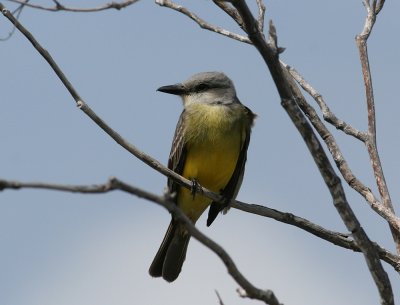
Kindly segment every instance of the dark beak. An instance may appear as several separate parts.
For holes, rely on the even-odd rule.
[[[177,83],[179,84],[163,86],[157,89],[157,91],[158,91],[170,94],[179,95],[183,95],[185,92],[185,88],[183,84]]]

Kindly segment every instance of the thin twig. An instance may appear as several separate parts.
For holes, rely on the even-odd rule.
[[[56,11],[79,12],[87,13],[90,12],[97,12],[106,10],[111,9],[115,9],[120,10],[129,6],[139,1],[140,0],[127,0],[120,2],[113,2],[107,3],[97,7],[87,8],[79,8],[69,7],[65,6],[58,1],[53,1],[56,6],[48,7],[36,4],[28,3],[22,0],[7,0],[7,1],[20,4],[31,8],[48,11],[56,12]]]
[[[23,10],[25,4],[29,2],[31,0],[26,0],[23,2],[25,3],[20,5],[11,13],[16,17],[14,18],[19,19],[20,16]],[[12,30],[5,36],[6,37],[0,38],[0,41],[6,41],[12,37],[15,32],[16,28],[13,24]]]
[[[367,41],[370,35],[376,20],[377,14],[383,8],[384,1],[380,1],[378,5],[376,0],[373,0],[372,2],[364,0],[364,5],[367,11],[367,15],[362,33],[356,36],[356,41],[359,52],[365,89],[368,115],[368,137],[366,142],[365,142],[370,159],[376,182],[383,206],[394,214],[394,210],[389,191],[386,183],[384,174],[378,151],[376,137],[376,117],[372,78],[370,69],[367,45]],[[400,229],[395,227],[392,223],[389,222],[390,227],[397,251],[400,255]]]
[[[394,213],[384,206],[381,203],[374,195],[372,191],[355,176],[351,170],[340,149],[334,137],[327,127],[322,122],[315,110],[306,100],[302,95],[295,84],[292,84],[292,89],[298,97],[297,102],[302,111],[304,112],[320,136],[324,141],[330,152],[335,162],[337,167],[348,184],[351,187],[361,195],[363,196],[366,201],[374,211],[391,224],[395,228],[400,230],[400,220]]]
[[[322,113],[324,120],[331,124],[336,128],[357,139],[363,142],[367,141],[367,134],[356,129],[349,124],[342,120],[338,119],[334,113],[330,109],[319,92],[313,88],[297,70],[292,67],[281,61],[282,65],[288,70],[290,74],[296,81],[317,103]]]
[[[263,205],[259,205],[246,203],[237,200],[230,203],[230,207],[243,211],[261,216],[270,218],[280,222],[295,226],[318,237],[338,246],[358,252],[362,252],[352,238],[347,234],[331,231],[304,218],[294,215],[291,213],[284,212],[269,208]],[[374,243],[376,248],[379,253],[380,258],[392,266],[393,266],[396,271],[400,272],[400,256],[397,256],[378,245],[379,244]]]
[[[229,31],[220,27],[212,25],[208,23],[204,20],[195,14],[184,7],[173,2],[169,0],[155,0],[158,5],[166,7],[172,9],[185,15],[193,20],[202,28],[222,35],[245,43],[251,44],[249,38]]]

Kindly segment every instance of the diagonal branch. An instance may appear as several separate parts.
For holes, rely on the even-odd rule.
[[[384,207],[394,213],[394,209],[392,203],[390,195],[386,182],[377,146],[376,133],[376,120],[375,105],[371,72],[370,69],[367,45],[367,41],[375,23],[377,15],[383,7],[384,1],[379,1],[373,0],[372,2],[364,0],[364,5],[367,11],[367,15],[362,33],[356,36],[356,41],[359,52],[365,89],[368,114],[368,136],[365,143],[367,148],[379,193],[382,199],[382,203]],[[400,229],[395,227],[392,223],[389,223],[393,238],[395,242],[398,254],[400,252]]]
[[[337,166],[343,177],[348,184],[352,188],[365,198],[366,201],[374,211],[391,224],[396,230],[400,230],[400,219],[391,211],[381,204],[377,198],[374,195],[371,190],[356,177],[351,170],[340,149],[333,135],[323,123],[318,116],[314,108],[305,100],[297,86],[293,82],[292,89],[298,98],[297,99],[297,103],[301,109],[306,115],[313,126],[325,143],[329,150]]]
[[[281,61],[282,65],[288,70],[290,74],[296,81],[310,96],[314,98],[320,109],[322,113],[324,120],[333,125],[337,129],[342,131],[349,135],[354,137],[359,140],[363,142],[367,141],[367,134],[356,129],[349,124],[342,120],[338,119],[334,113],[330,109],[319,92],[313,88],[297,70]]]
[[[240,35],[229,31],[220,27],[212,25],[208,23],[199,17],[195,14],[184,7],[173,2],[169,0],[156,0],[157,4],[174,10],[179,12],[185,15],[194,21],[202,28],[222,35],[242,42],[251,44],[250,40],[245,36]],[[233,14],[233,10],[231,13]]]
[[[230,203],[231,207],[250,213],[273,219],[280,222],[295,226],[329,242],[338,246],[358,252],[362,252],[360,248],[348,234],[341,233],[328,230],[308,220],[290,213],[280,211],[266,207],[267,206],[245,203],[238,201],[234,201]],[[396,271],[400,272],[400,257],[382,248],[377,243],[373,243],[379,253],[380,258],[392,266]]]
[[[52,0],[56,5],[52,7],[48,7],[36,4],[29,3],[23,0],[7,0],[7,1],[19,4],[23,7],[28,7],[41,10],[56,12],[56,11],[79,12],[85,12],[83,13],[92,12],[97,12],[106,10],[111,9],[115,9],[120,10],[129,6],[139,1],[140,0],[127,0],[120,2],[110,2],[97,7],[87,8],[79,8],[69,7],[65,6],[58,1]]]
[[[242,29],[243,27],[243,21],[241,18],[241,17],[237,11],[233,6],[229,4],[225,1],[217,0],[213,0],[214,4],[216,5],[228,14]]]

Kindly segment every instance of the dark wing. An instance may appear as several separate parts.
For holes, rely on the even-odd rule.
[[[207,222],[207,226],[211,225],[221,211],[227,208],[229,201],[237,196],[243,179],[245,169],[245,165],[247,158],[247,152],[250,140],[251,131],[251,127],[256,116],[249,108],[245,107],[245,109],[248,121],[247,127],[245,131],[245,137],[239,156],[235,169],[231,178],[225,188],[221,191],[221,195],[226,199],[225,203],[212,202],[210,206]]]
[[[186,151],[184,143],[184,124],[183,124],[186,114],[184,110],[181,114],[176,128],[168,161],[168,168],[181,175],[183,171],[184,166],[186,157]],[[176,193],[178,190],[179,185],[169,178],[168,181],[168,189],[171,194]]]
[[[163,276],[163,278],[170,282],[176,279],[180,272],[185,258],[188,243],[190,235],[183,235],[179,223],[172,219],[164,238],[156,255],[149,269],[150,276],[158,277]],[[186,152],[184,148],[184,142],[183,138],[184,128],[183,123],[185,115],[185,111],[183,111],[178,122],[173,140],[168,162],[168,168],[181,175],[186,156]],[[172,194],[178,192],[178,184],[171,179],[168,179],[168,191]],[[177,197],[175,196],[175,203]]]

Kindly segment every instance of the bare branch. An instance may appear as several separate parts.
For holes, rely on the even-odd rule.
[[[333,135],[322,122],[318,116],[314,108],[305,100],[297,86],[293,82],[292,89],[298,98],[297,99],[297,103],[301,109],[306,115],[316,130],[327,146],[335,162],[343,177],[350,187],[351,187],[361,195],[363,196],[372,209],[392,225],[395,229],[400,230],[400,219],[391,211],[380,203],[378,199],[374,195],[371,190],[356,177],[351,170],[340,149]]]
[[[258,24],[258,28],[260,32],[263,32],[264,26],[264,21],[266,8],[264,3],[263,0],[256,0],[259,11],[259,14],[257,22]]]
[[[20,19],[19,18],[23,10],[24,5],[19,5],[12,13],[12,15],[14,15],[16,19]],[[5,41],[11,38],[14,33],[15,33],[16,28],[13,24],[12,30],[5,36],[6,37],[0,38],[0,41]],[[30,0],[25,0],[25,4],[26,3]]]
[[[259,205],[246,203],[237,200],[230,203],[230,207],[243,211],[265,217],[271,218],[277,221],[295,226],[318,237],[338,246],[358,252],[362,252],[361,250],[350,236],[350,235],[338,232],[331,231],[320,226],[304,218],[294,215],[291,213],[284,212],[269,208],[263,205]],[[378,245],[379,244],[374,243],[376,248],[379,253],[380,258],[392,266],[393,266],[396,271],[400,272],[400,256],[397,256]]]
[[[41,10],[50,11],[56,12],[56,11],[79,12],[87,13],[88,12],[97,12],[106,10],[111,9],[115,9],[120,10],[129,6],[139,1],[140,0],[127,0],[120,2],[113,2],[107,3],[98,7],[88,8],[81,8],[67,7],[63,5],[58,1],[52,0],[56,5],[52,7],[48,7],[36,4],[29,3],[25,1],[21,0],[7,0],[7,1],[19,4],[23,6]]]
[[[321,94],[314,89],[300,74],[300,73],[293,68],[281,61],[281,64],[288,70],[290,74],[303,89],[311,96],[312,96],[317,103],[323,115],[324,120],[330,123],[336,128],[357,139],[363,142],[367,141],[367,134],[356,129],[344,121],[337,118],[336,116],[330,109],[324,100]]]
[[[375,14],[378,15],[383,7],[385,2],[385,0],[382,0],[378,1],[378,2],[375,9]]]
[[[236,9],[225,1],[217,0],[213,0],[214,4],[215,4],[219,7],[225,12],[242,28],[243,26],[243,22],[239,14]]]
[[[326,184],[329,189],[336,208],[343,221],[348,229],[353,235],[358,245],[362,250],[371,274],[377,287],[383,304],[388,305],[394,304],[392,288],[387,274],[378,259],[378,255],[376,250],[364,231],[347,201],[344,191],[339,178],[333,169],[321,145],[308,122],[298,107],[296,101],[304,96],[297,96],[292,87],[291,77],[287,77],[288,73],[282,66],[279,60],[279,49],[277,45],[276,31],[272,23],[270,23],[270,36],[267,44],[263,35],[258,29],[256,21],[245,1],[232,0],[232,4],[238,11],[242,18],[245,25],[245,29],[254,45],[258,50],[266,63],[280,95],[282,105],[285,109],[305,141],[317,165]]]
[[[270,218],[280,222],[295,226],[335,245],[361,253],[360,249],[351,237],[347,234],[328,230],[308,220],[290,213],[284,212],[274,209],[269,208],[263,205],[250,204],[235,200],[232,200],[229,205],[230,207],[249,213],[264,217]],[[111,192],[118,189],[113,182],[116,178],[110,178],[109,181],[103,184],[85,185],[70,185],[49,183],[37,182],[28,182],[12,181],[0,179],[0,191],[11,189],[15,190],[26,189],[42,189],[66,192],[88,194],[95,194]],[[392,266],[396,271],[400,271],[400,257],[391,253],[374,242],[381,259]],[[137,191],[136,195],[149,200],[153,199],[140,196],[141,192]]]
[[[246,37],[229,31],[220,27],[212,25],[208,23],[184,7],[173,2],[169,0],[155,0],[158,5],[166,7],[172,9],[181,13],[192,19],[194,21],[202,28],[222,35],[242,42],[251,44],[250,40]]]
[[[375,23],[377,14],[383,8],[384,1],[379,1],[378,6],[376,0],[374,0],[371,5],[368,0],[363,2],[367,10],[367,15],[362,33],[356,36],[356,42],[359,52],[366,96],[368,115],[368,137],[366,142],[365,142],[370,159],[376,182],[381,198],[383,206],[394,214],[394,210],[389,191],[386,183],[384,174],[378,151],[376,137],[376,117],[372,78],[370,69],[367,45],[367,41]],[[400,253],[400,229],[395,227],[392,223],[389,222],[392,235],[396,245],[397,253]]]
[[[3,191],[7,189],[12,189],[16,190],[23,189],[42,189],[58,191],[77,193],[91,194],[106,193],[114,190],[113,186],[111,182],[112,178],[108,182],[103,184],[85,185],[70,185],[50,183],[36,182],[28,182],[12,181],[0,179],[0,191]]]

